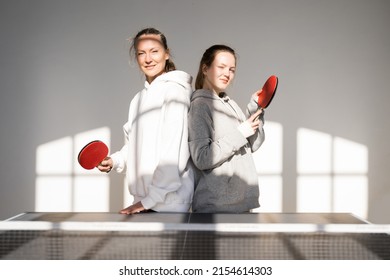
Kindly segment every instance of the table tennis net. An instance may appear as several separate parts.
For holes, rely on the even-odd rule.
[[[292,259],[333,260],[346,259],[350,260],[383,259],[390,259],[390,225],[354,224],[328,224],[324,225],[314,224],[231,224],[227,223],[221,224],[132,223],[114,222],[52,222],[8,221],[0,223],[0,259],[23,260],[68,260],[91,259],[112,260],[135,259],[139,260],[222,259],[237,259],[242,260],[249,259],[288,260]]]

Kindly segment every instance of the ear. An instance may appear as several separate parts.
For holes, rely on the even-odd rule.
[[[203,76],[204,75],[206,75],[208,70],[208,68],[206,64],[203,64],[202,69]]]
[[[168,48],[165,52],[165,60],[171,59],[170,58],[170,52]]]

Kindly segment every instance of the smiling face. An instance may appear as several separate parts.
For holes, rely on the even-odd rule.
[[[169,58],[169,53],[164,47],[161,41],[160,35],[149,34],[140,36],[139,40],[136,47],[136,55],[138,64],[141,70],[145,75],[148,82],[150,83],[158,76],[165,72],[165,68],[166,62]]]
[[[221,51],[216,54],[215,58],[209,68],[205,64],[203,67],[204,81],[203,88],[211,90],[217,95],[220,93],[225,91],[228,86],[229,86],[235,75],[236,63],[235,57],[232,53],[225,51]]]

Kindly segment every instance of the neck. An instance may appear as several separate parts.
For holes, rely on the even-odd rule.
[[[210,86],[206,83],[204,84],[202,89],[208,90],[212,92],[214,94],[218,96],[220,96],[221,93],[224,93],[219,90],[216,90],[216,89]]]

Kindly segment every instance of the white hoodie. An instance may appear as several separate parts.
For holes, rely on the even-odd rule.
[[[134,197],[134,203],[140,201],[145,208],[157,211],[176,212],[184,212],[190,209],[194,188],[194,177],[188,144],[188,125],[187,118],[192,90],[191,85],[192,77],[187,73],[175,70],[158,76],[151,84],[145,81],[145,88],[136,94],[130,104],[128,121],[123,127],[126,139],[125,144],[121,150],[111,155],[114,163],[114,169],[118,172],[126,172],[127,183],[130,192]]]

